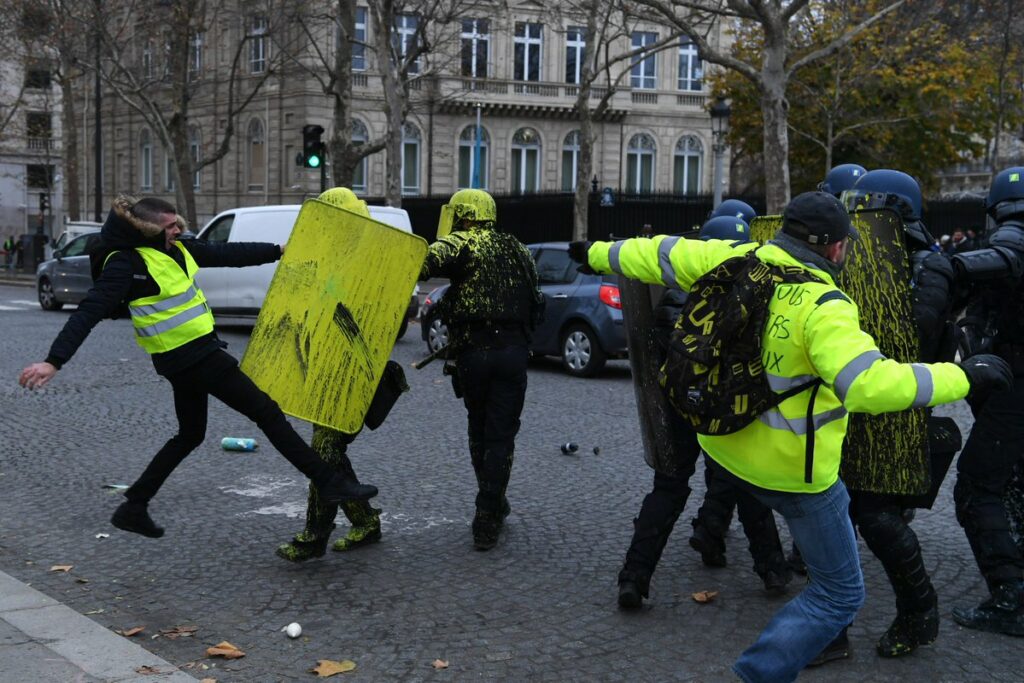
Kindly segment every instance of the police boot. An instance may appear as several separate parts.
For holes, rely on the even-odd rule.
[[[637,609],[641,607],[644,599],[648,597],[650,575],[623,566],[618,577],[618,605],[624,609]]]
[[[476,512],[472,525],[473,542],[475,550],[486,551],[491,549],[497,544],[500,533],[503,526],[503,517],[499,514],[479,509]]]
[[[704,565],[710,567],[727,567],[725,552],[724,534],[719,534],[712,530],[708,524],[699,516],[691,520],[694,531],[689,540],[690,546],[700,554]]]
[[[786,562],[773,515],[766,507],[761,514],[752,515],[746,514],[742,506],[740,518],[749,543],[749,550],[754,562],[754,570],[762,579],[766,593],[775,596],[784,594],[787,586],[792,579],[792,572]]]
[[[360,483],[353,477],[340,473],[336,473],[325,483],[317,485],[321,502],[325,505],[338,505],[345,501],[360,500],[367,500],[377,495],[378,491],[376,486]]]
[[[111,522],[114,526],[122,530],[143,535],[152,538],[161,538],[164,534],[164,529],[156,525],[148,514],[148,502],[138,502],[126,501],[119,506],[112,515]]]
[[[1024,586],[1019,579],[1014,581],[999,583],[992,588],[991,598],[975,608],[957,608],[953,610],[954,621],[967,628],[1024,637]]]
[[[315,535],[306,529],[293,538],[291,542],[281,545],[275,550],[275,554],[280,558],[296,563],[323,556],[329,539],[329,532],[319,535]]]
[[[346,551],[351,550],[380,541],[381,535],[380,514],[381,510],[374,508],[364,501],[349,501],[341,504],[342,509],[350,524],[350,528],[346,536],[335,541],[332,547],[333,551]]]
[[[813,659],[807,664],[805,668],[812,668],[820,666],[833,661],[849,658],[851,651],[847,633],[848,627],[844,627],[837,637],[831,642]]]

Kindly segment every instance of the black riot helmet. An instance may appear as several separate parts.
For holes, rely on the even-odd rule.
[[[818,186],[818,190],[832,194],[838,198],[845,191],[853,188],[856,182],[867,173],[865,168],[857,164],[843,164],[834,167],[827,174],[824,180]]]
[[[745,223],[749,224],[757,215],[756,211],[747,203],[737,199],[726,199],[716,208],[709,214],[709,219],[721,216],[727,216],[742,219]]]
[[[913,177],[900,171],[888,169],[880,169],[867,172],[859,178],[853,188],[842,193],[841,199],[848,211],[869,210],[888,208],[896,212],[903,221],[905,232],[923,248],[931,248],[934,241],[921,221],[923,199],[919,185]]]
[[[986,203],[986,211],[997,221],[1001,221],[1011,217],[1024,217],[1024,167],[1012,167],[1002,171],[995,176],[992,181]]]

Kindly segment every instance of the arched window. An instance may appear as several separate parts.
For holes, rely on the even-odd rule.
[[[367,192],[367,170],[368,164],[367,157],[363,156],[359,161],[353,171],[352,191],[358,194]],[[368,131],[365,125],[357,119],[352,119],[352,142],[357,145],[365,144],[369,139]]]
[[[153,150],[150,132],[146,129],[141,129],[139,136],[139,160],[140,176],[139,180],[141,189],[146,190],[152,190],[153,162]]]
[[[402,151],[402,195],[418,195],[420,191],[420,149],[421,135],[419,130],[414,124],[406,123],[403,126]]]
[[[692,195],[699,194],[701,190],[701,183],[703,148],[699,139],[692,135],[687,135],[680,138],[675,146],[674,159],[674,193],[684,195]]]
[[[626,184],[627,192],[638,194],[645,194],[653,191],[653,179],[655,163],[656,145],[654,139],[646,133],[638,133],[630,139],[627,149],[627,171]]]
[[[577,181],[580,145],[580,131],[574,130],[569,133],[564,139],[562,149],[562,190],[565,192],[574,192]]]
[[[458,184],[459,188],[468,188],[474,186],[474,176],[477,175],[478,187],[486,189],[489,183],[488,163],[489,135],[486,129],[481,126],[479,164],[479,168],[477,170],[475,149],[476,145],[476,125],[470,125],[465,127],[460,136],[459,145],[459,169]]]
[[[264,127],[260,119],[254,118],[249,123],[247,130],[248,167],[248,190],[253,191],[262,191],[265,186],[267,165],[266,164],[266,151]]]
[[[511,188],[513,192],[524,193],[536,192],[539,190],[540,174],[541,141],[538,132],[531,128],[521,128],[515,132],[512,141],[512,171]]]
[[[201,190],[201,171],[195,167],[201,159],[201,137],[198,127],[194,126],[189,126],[189,146],[190,154],[193,165],[193,190]]]

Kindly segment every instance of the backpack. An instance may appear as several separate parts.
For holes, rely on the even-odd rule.
[[[770,302],[777,283],[823,282],[801,267],[766,264],[750,252],[725,261],[696,281],[672,331],[665,361],[659,374],[659,380],[672,407],[691,423],[696,433],[715,436],[731,434],[751,423],[761,414],[785,400],[821,382],[815,379],[779,394],[770,388],[763,363],[762,342]]]

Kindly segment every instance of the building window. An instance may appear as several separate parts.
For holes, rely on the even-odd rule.
[[[139,135],[139,161],[140,175],[139,182],[142,190],[152,190],[153,163],[153,151],[151,137],[148,129],[142,129]]]
[[[365,42],[367,38],[367,8],[363,7],[357,7],[355,11],[354,41],[352,43],[352,69],[355,71],[362,71],[366,69],[366,47]]]
[[[368,159],[364,155],[357,163],[353,170],[352,191],[358,194],[367,192],[367,173]],[[369,139],[367,128],[360,120],[352,119],[352,142],[356,145],[365,144]]]
[[[700,141],[696,136],[689,135],[681,137],[676,145],[674,155],[674,193],[684,195],[695,195],[700,193],[701,179],[703,148]]]
[[[679,67],[678,90],[697,91],[702,90],[703,67],[701,58],[697,47],[689,38],[683,37],[679,47]]]
[[[640,132],[632,137],[627,148],[627,175],[626,179],[627,191],[634,194],[646,194],[653,191],[653,181],[656,146],[652,136]]]
[[[165,155],[165,167],[164,171],[165,181],[165,190],[169,192],[174,191],[176,186],[175,179],[175,162],[170,151],[167,151]]]
[[[252,119],[248,125],[247,134],[248,164],[248,190],[253,191],[263,190],[266,177],[266,152],[264,126],[259,119]]]
[[[420,191],[420,147],[421,137],[419,129],[414,125],[407,123],[403,125],[402,152],[402,195],[418,195]]]
[[[463,19],[462,23],[461,40],[461,72],[463,76],[474,78],[488,78],[489,32],[489,21],[485,19]]]
[[[45,67],[34,67],[27,70],[25,76],[25,81],[24,86],[28,89],[50,89],[52,85],[52,75],[50,69]]]
[[[645,53],[640,54],[633,63],[631,69],[631,87],[637,89],[654,89],[656,85],[656,54],[649,54]],[[632,49],[636,50],[648,47],[657,42],[657,33],[636,31],[632,35]]]
[[[459,188],[469,188],[473,186],[474,173],[477,169],[475,159],[476,125],[470,125],[465,127],[460,136],[459,145],[459,169],[458,184]],[[488,162],[489,135],[486,129],[481,126],[479,169],[479,188],[487,189],[489,183]]]
[[[189,128],[189,148],[193,166],[193,190],[201,190],[201,172],[197,167],[201,159],[201,143],[199,131],[197,127],[193,126]]]
[[[50,165],[44,165],[30,164],[26,166],[26,184],[29,189],[48,189],[52,187],[54,183],[54,166]]]
[[[565,192],[574,192],[577,180],[580,145],[580,132],[575,130],[569,133],[564,139],[562,149],[562,190]]]
[[[200,77],[203,66],[203,49],[204,35],[201,31],[192,35],[190,39],[190,46],[188,70],[188,74],[189,80],[194,80]]]
[[[141,65],[142,77],[145,79],[152,79],[154,75],[153,51],[152,42],[148,41],[143,46],[141,58]]]
[[[521,81],[541,81],[542,45],[542,25],[536,23],[516,22],[514,38],[514,79]]]
[[[27,141],[29,149],[38,150],[50,150],[52,143],[52,116],[50,112],[28,112],[26,115],[26,125]]]
[[[539,191],[541,146],[540,137],[537,131],[531,128],[520,128],[514,135],[512,141],[512,191],[519,193],[530,193]]]
[[[259,74],[265,72],[267,64],[267,18],[262,15],[254,15],[251,19],[249,36],[250,40],[250,73],[255,74]]]
[[[585,29],[581,27],[577,27],[569,26],[566,32],[566,66],[565,83],[578,84],[581,82],[581,76],[583,68],[583,64],[585,44]]]
[[[395,19],[395,26],[392,36],[393,46],[398,56],[404,60],[408,54],[416,49],[418,22],[418,16],[411,14],[398,14]],[[409,64],[407,72],[411,74],[418,74],[420,68],[419,57],[415,61]]]

